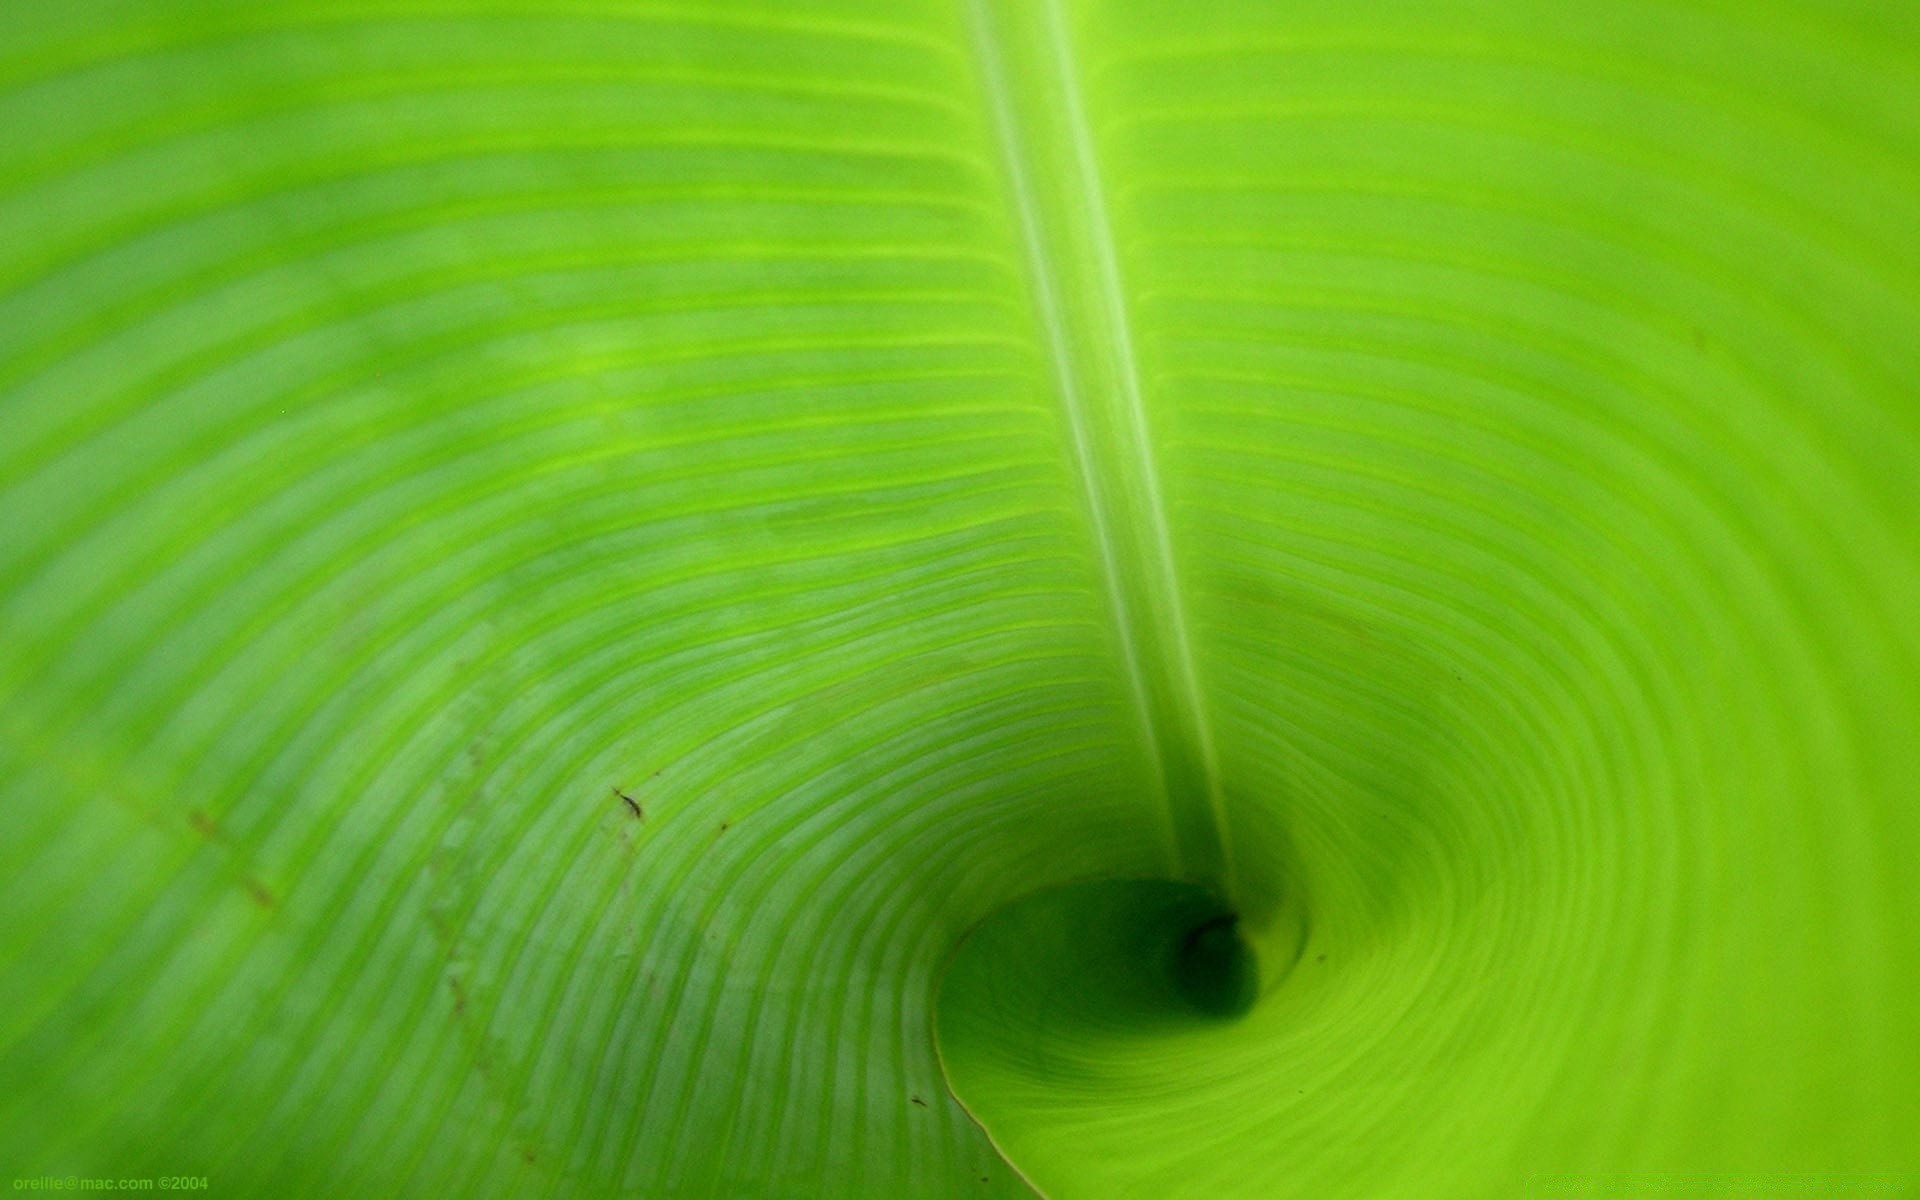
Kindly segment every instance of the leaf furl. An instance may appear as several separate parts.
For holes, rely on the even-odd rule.
[[[0,1153],[19,1177],[207,1175],[222,1194],[718,1197],[1471,1197],[1618,1187],[1741,1195],[1782,1180],[1890,1196],[1918,1186],[1920,899],[1901,873],[1920,847],[1920,107],[1920,13],[1894,0],[1333,2],[366,0],[0,2]]]

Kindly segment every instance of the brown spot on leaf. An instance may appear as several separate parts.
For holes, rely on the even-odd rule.
[[[923,1099],[916,1095],[912,1095],[910,1098],[911,1103],[923,1108],[929,1107]]]
[[[189,823],[195,831],[208,838],[216,838],[219,834],[218,828],[210,816],[199,810],[194,810],[188,814]]]
[[[276,906],[277,900],[274,894],[259,880],[249,876],[243,879],[243,885],[252,901],[262,909],[271,909]]]

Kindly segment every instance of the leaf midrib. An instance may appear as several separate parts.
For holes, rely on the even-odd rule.
[[[1116,632],[1119,653],[1153,775],[1151,788],[1165,808],[1177,874],[1233,892],[1234,882],[1219,769],[1179,581],[1168,514],[1139,375],[1117,253],[1071,37],[1059,0],[969,0],[970,31],[1010,204],[1015,213],[1031,289]]]

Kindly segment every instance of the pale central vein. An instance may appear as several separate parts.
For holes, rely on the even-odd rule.
[[[1156,464],[1112,229],[1068,28],[1059,0],[997,4],[995,0],[970,0],[972,33],[1045,338],[1119,638],[1125,672],[1177,850],[1189,874],[1214,875],[1230,893],[1233,883],[1218,765],[1176,569],[1165,496]],[[1204,812],[1184,812],[1197,800]]]

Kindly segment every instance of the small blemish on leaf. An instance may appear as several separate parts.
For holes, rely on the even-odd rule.
[[[218,836],[218,827],[206,813],[195,810],[189,813],[189,823],[195,831],[208,838],[214,838]]]
[[[928,1107],[927,1103],[916,1094],[910,1097],[910,1102],[923,1108]]]
[[[615,786],[611,791],[627,806],[635,820],[645,821],[644,812],[639,802],[619,787]]]
[[[258,880],[251,877],[243,879],[243,884],[253,902],[263,909],[272,909],[276,903],[276,897],[265,885]]]

